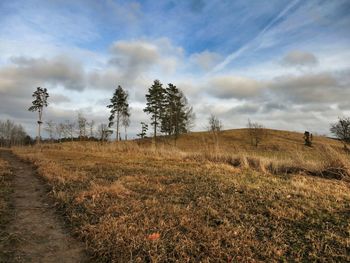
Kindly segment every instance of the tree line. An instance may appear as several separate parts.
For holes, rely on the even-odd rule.
[[[181,90],[170,82],[165,88],[159,80],[155,80],[145,96],[146,100],[146,106],[143,111],[150,116],[150,125],[153,126],[153,140],[156,144],[157,134],[161,133],[174,137],[175,143],[180,134],[186,133],[190,131],[194,124],[195,116],[193,109],[188,103],[187,98]],[[120,129],[120,125],[124,126],[125,140],[127,140],[127,128],[130,124],[130,108],[128,100],[128,92],[119,85],[115,90],[109,104],[107,106],[110,110],[110,115],[108,119],[108,125],[104,124],[100,124],[98,131],[99,136],[102,141],[107,139],[113,132],[112,128],[116,125],[116,141],[121,140]],[[94,121],[89,122],[80,112],[77,123],[67,122],[54,125],[51,121],[46,123],[45,129],[49,134],[52,140],[55,131],[61,141],[62,134],[66,140],[67,137],[74,141],[74,131],[77,124],[79,133],[78,138],[83,139],[89,138],[96,139],[93,134]],[[38,112],[38,132],[37,141],[40,142],[41,134],[42,117],[44,108],[48,106],[48,100],[49,96],[47,89],[38,87],[36,91],[34,91],[32,105],[28,110]],[[331,124],[330,130],[344,145],[345,150],[350,142],[350,117],[343,117],[338,119],[338,122]],[[266,136],[266,131],[263,125],[248,120],[248,133],[251,140],[251,144],[257,147]],[[222,123],[216,116],[211,115],[209,119],[209,129],[212,133],[216,144],[218,144],[218,135],[222,129]],[[141,122],[141,132],[136,135],[141,138],[145,138],[148,130],[148,124]],[[308,138],[308,145],[311,146],[311,140]],[[87,135],[90,130],[90,137]],[[304,137],[309,132],[305,132]]]
[[[110,100],[110,104],[106,106],[110,111],[110,115],[108,119],[108,124],[100,124],[96,132],[94,129],[95,123],[93,120],[89,121],[84,117],[82,113],[78,113],[77,122],[66,121],[62,123],[55,123],[51,120],[44,123],[42,119],[44,108],[48,106],[48,101],[49,95],[47,89],[39,87],[33,92],[33,98],[32,105],[28,110],[38,112],[38,129],[37,142],[40,144],[42,124],[45,124],[44,129],[48,134],[51,141],[74,140],[107,140],[114,131],[115,126],[116,141],[121,140],[121,127],[124,127],[124,139],[127,140],[127,129],[130,125],[131,110],[129,104],[129,97],[128,92],[119,85],[115,90]],[[147,102],[144,112],[150,116],[150,123],[153,127],[153,138],[155,143],[159,133],[174,137],[175,143],[180,134],[189,132],[194,125],[195,115],[191,106],[189,106],[187,98],[181,90],[171,83],[165,88],[159,80],[155,80],[145,96]],[[141,122],[141,131],[137,136],[144,139],[147,136],[148,126],[145,122]]]
[[[153,134],[154,142],[156,142],[157,132],[160,132],[169,136],[173,136],[176,141],[180,134],[189,132],[193,125],[195,116],[193,112],[193,108],[188,105],[188,101],[183,92],[170,82],[165,89],[159,80],[155,80],[145,96],[147,103],[144,112],[150,115],[151,120],[151,124],[153,127]],[[120,140],[120,125],[124,126],[125,130],[125,139],[127,139],[126,130],[130,123],[130,109],[128,101],[128,93],[120,86],[118,86],[110,100],[111,104],[107,105],[110,110],[111,116],[110,114],[108,127],[112,128],[114,124],[116,127],[116,140]],[[137,135],[141,138],[145,138],[148,128],[148,124],[141,122],[141,132]]]
[[[0,147],[5,147],[18,146],[27,145],[32,143],[32,139],[31,138],[25,131],[22,125],[18,124],[16,124],[12,121],[9,120],[3,121],[0,120]]]

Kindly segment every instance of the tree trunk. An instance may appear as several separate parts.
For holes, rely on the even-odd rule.
[[[157,123],[157,119],[155,116],[154,130],[154,143],[156,146],[156,137]]]
[[[42,121],[41,123],[42,117],[42,113],[40,109],[39,110],[39,114],[38,129],[38,134],[37,143],[40,144],[41,140],[41,125]]]
[[[41,131],[40,133],[41,125],[42,124],[38,123],[38,132],[37,143],[40,144],[40,139],[41,133],[40,135]]]
[[[120,138],[119,133],[119,113],[117,113],[117,121],[116,136],[116,141],[119,141]]]

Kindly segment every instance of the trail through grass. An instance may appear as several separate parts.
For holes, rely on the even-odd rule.
[[[329,179],[303,174],[271,173],[245,166],[236,167],[225,162],[214,162],[205,156],[165,148],[154,150],[138,146],[132,143],[123,143],[102,145],[95,143],[68,143],[60,145],[43,146],[42,149],[30,148],[20,148],[15,151],[22,158],[35,163],[39,172],[51,187],[60,209],[64,210],[68,219],[74,227],[74,233],[87,243],[90,250],[99,261],[132,262],[187,262],[284,261],[349,261],[349,237],[350,199],[349,182],[342,180]],[[312,163],[313,169],[325,167],[325,163]]]

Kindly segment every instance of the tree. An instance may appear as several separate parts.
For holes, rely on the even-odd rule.
[[[57,130],[56,127],[55,123],[51,120],[50,120],[45,123],[47,125],[44,128],[44,129],[49,135],[50,140],[53,141],[56,130]]]
[[[108,127],[111,128],[116,122],[116,141],[120,140],[120,136],[119,127],[121,118],[129,118],[130,115],[129,110],[128,97],[128,93],[119,85],[116,89],[114,93],[112,98],[110,100],[111,104],[106,106],[112,110],[110,110],[111,114],[109,118],[109,122]],[[116,119],[115,123],[114,119]]]
[[[343,144],[345,150],[348,150],[347,145],[350,144],[350,117],[339,117],[338,120],[338,122],[331,124],[330,130],[332,134],[334,134]]]
[[[32,98],[33,96],[35,99],[36,100],[32,101],[32,106],[27,110],[34,112],[34,111],[38,111],[39,118],[37,124],[38,122],[38,135],[37,142],[40,143],[41,137],[41,126],[43,122],[42,121],[43,109],[48,106],[48,104],[47,100],[49,96],[49,95],[46,88],[37,87],[37,90],[33,92]]]
[[[127,129],[130,125],[130,113],[128,109],[127,111],[122,114],[122,124],[124,127],[125,136],[125,140],[127,140]]]
[[[61,142],[62,136],[65,132],[65,127],[63,123],[58,123],[60,124],[57,124],[55,128],[56,128],[56,133],[58,137],[59,142]]]
[[[215,115],[211,114],[211,116],[209,118],[209,126],[208,128],[210,132],[219,132],[221,131],[223,126],[222,123]]]
[[[248,125],[247,123],[248,133],[249,138],[250,136],[251,144],[257,148],[259,144],[263,141],[267,134],[266,135],[266,130],[263,125],[262,125],[256,122],[254,123],[252,123],[249,118],[248,121]]]
[[[152,119],[151,125],[153,125],[154,132],[153,137],[154,135],[154,142],[156,145],[157,129],[161,123],[161,122],[165,107],[165,90],[162,86],[162,84],[159,80],[155,80],[153,84],[148,90],[148,94],[146,94],[146,98],[147,102],[146,107],[144,110],[147,114],[151,114],[151,121]]]
[[[142,139],[146,137],[147,132],[148,128],[148,125],[143,122],[141,122],[141,132],[138,134],[136,135]]]
[[[27,135],[23,127],[20,125],[15,124],[13,121],[8,120],[4,122],[0,121],[0,147],[4,147],[2,146],[8,147],[21,145],[29,143],[31,143],[31,138]]]
[[[87,126],[87,120],[84,116],[82,112],[78,112],[78,120],[77,124],[78,122],[79,139],[81,140],[86,138],[86,134],[87,134],[86,130]]]
[[[214,142],[217,148],[219,145],[219,135],[221,131],[223,126],[221,121],[213,114],[211,114],[208,120],[209,125],[208,128],[209,132],[211,132],[213,136],[214,140]]]
[[[101,124],[98,126],[97,135],[100,139],[101,142],[107,141],[108,137],[112,134],[112,131],[109,129],[107,124]]]
[[[73,122],[68,121],[70,120],[66,120],[64,124],[64,132],[63,132],[65,136],[66,137],[71,139],[72,142],[74,138],[74,131],[76,124]]]
[[[192,107],[189,107],[187,99],[181,90],[180,90],[173,84],[169,83],[167,88],[165,90],[165,96],[164,113],[162,117],[161,126],[161,131],[169,135],[174,135],[175,142],[180,134],[188,132],[190,127],[190,122],[193,121],[194,116]]]
[[[92,120],[91,121],[87,123],[87,125],[89,129],[89,137],[92,138],[94,137],[94,130],[95,122],[96,121]]]
[[[191,131],[194,128],[195,124],[196,115],[195,114],[193,111],[193,107],[187,105],[186,108],[185,113],[186,111],[186,131],[187,133]]]

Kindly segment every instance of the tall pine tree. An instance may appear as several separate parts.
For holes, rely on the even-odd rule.
[[[33,93],[32,97],[36,99],[33,101],[32,102],[32,106],[27,110],[34,112],[34,111],[38,111],[39,118],[37,122],[38,124],[38,133],[37,142],[40,143],[41,137],[41,126],[43,122],[42,121],[43,109],[48,106],[48,104],[47,100],[49,96],[49,95],[46,88],[37,87],[37,90],[33,92]]]
[[[116,89],[114,93],[112,98],[110,100],[111,104],[106,106],[112,110],[110,110],[111,114],[109,118],[109,123],[108,127],[111,128],[116,122],[116,141],[120,140],[120,131],[119,133],[120,122],[122,119],[129,118],[130,115],[129,110],[128,97],[128,93],[119,85]]]
[[[189,131],[189,123],[193,121],[194,115],[192,111],[192,107],[189,107],[187,99],[183,93],[173,84],[169,83],[166,89],[165,98],[165,108],[164,113],[162,117],[162,131],[169,135],[174,135],[175,142],[180,134],[185,133]]]
[[[149,89],[147,95],[146,93],[146,98],[147,102],[146,107],[144,110],[147,114],[151,114],[151,121],[152,119],[151,125],[153,125],[154,131],[154,143],[156,143],[157,131],[158,128],[161,123],[163,116],[163,115],[165,108],[165,90],[162,86],[162,84],[159,80],[155,80],[153,84]]]

